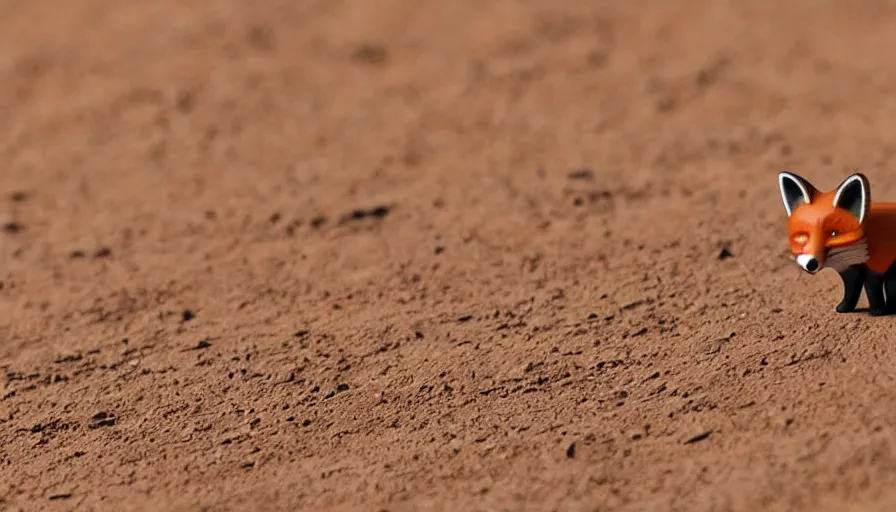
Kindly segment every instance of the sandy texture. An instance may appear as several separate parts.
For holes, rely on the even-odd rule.
[[[834,272],[805,276],[788,260],[784,216],[774,173],[789,168],[828,190],[855,168],[870,176],[873,197],[896,200],[896,3],[883,1],[712,1],[328,0],[206,1],[0,1],[0,389],[0,507],[4,510],[457,510],[672,511],[894,510],[896,499],[896,319],[833,313],[842,289]]]

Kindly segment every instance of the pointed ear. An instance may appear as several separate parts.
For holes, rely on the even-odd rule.
[[[813,185],[803,178],[790,172],[783,171],[778,174],[779,185],[781,194],[788,217],[792,215],[793,211],[802,204],[810,204],[817,191]]]
[[[858,219],[860,223],[864,221],[870,206],[870,186],[866,177],[863,174],[857,173],[850,176],[843,181],[837,189],[833,202],[834,206],[839,207],[846,210]]]

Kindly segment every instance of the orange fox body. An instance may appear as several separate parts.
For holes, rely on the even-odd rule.
[[[789,172],[781,172],[779,176],[779,184],[788,216],[787,225],[790,247],[797,263],[804,271],[814,274],[828,266],[837,271],[843,279],[845,287],[844,299],[836,309],[841,312],[853,311],[863,286],[869,299],[869,311],[876,316],[896,309],[896,208],[896,203],[871,202],[870,188],[867,178],[861,174],[854,174],[846,178],[835,190],[823,192],[819,191],[805,179]]]

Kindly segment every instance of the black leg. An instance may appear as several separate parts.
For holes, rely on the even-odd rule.
[[[889,268],[885,275],[885,284],[884,284],[886,295],[886,304],[887,314],[892,314],[896,313],[896,265]]]
[[[869,304],[869,311],[871,315],[878,316],[886,314],[886,302],[884,292],[885,273],[880,273],[869,270],[866,272],[865,289]]]
[[[863,265],[854,265],[849,267],[840,273],[844,287],[844,295],[842,300],[835,310],[840,313],[849,313],[854,311],[860,298],[863,286],[866,276],[866,267]],[[892,282],[896,287],[896,281]]]

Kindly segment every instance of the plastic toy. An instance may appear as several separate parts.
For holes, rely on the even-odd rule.
[[[868,301],[870,314],[876,316],[893,313],[896,308],[896,215],[896,203],[872,203],[868,179],[861,173],[851,174],[833,191],[821,192],[805,179],[790,172],[780,172],[778,178],[781,194],[788,217],[787,226],[792,253],[797,264],[806,272],[815,274],[828,266],[838,272],[843,281],[844,289],[843,299],[836,308],[837,313],[854,312],[864,286]]]

